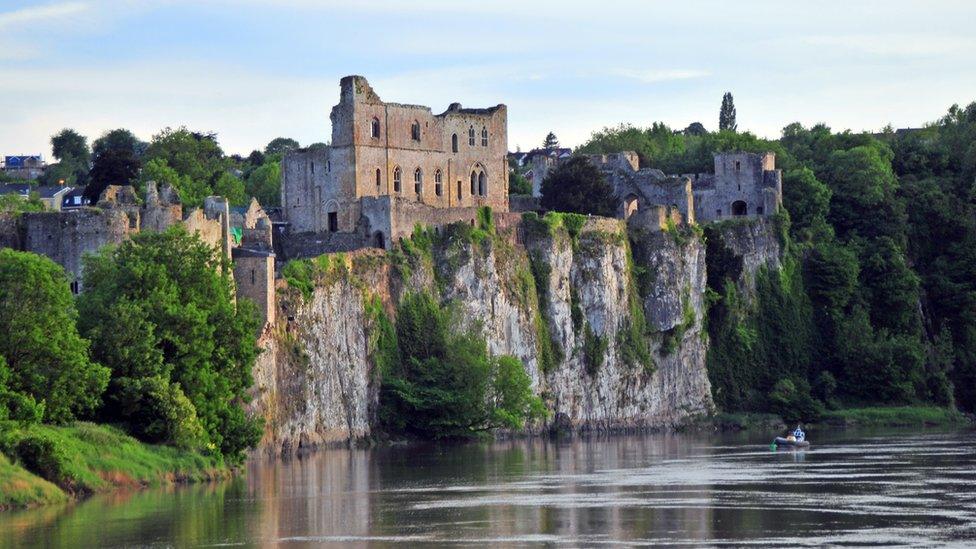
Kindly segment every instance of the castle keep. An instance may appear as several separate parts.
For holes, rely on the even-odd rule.
[[[290,234],[319,244],[307,254],[366,246],[389,247],[393,240],[410,234],[417,223],[436,227],[454,222],[475,220],[478,207],[489,206],[500,212],[508,211],[507,108],[503,105],[474,110],[453,102],[442,114],[433,114],[430,107],[384,102],[362,76],[347,76],[340,80],[340,102],[331,109],[332,145],[288,152],[282,162],[282,213]]]

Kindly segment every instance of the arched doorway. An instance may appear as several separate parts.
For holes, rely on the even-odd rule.
[[[638,200],[637,196],[633,194],[628,194],[624,199],[624,220],[628,219],[637,211],[638,207]]]
[[[747,215],[747,206],[746,202],[740,200],[732,203],[731,207],[732,215],[735,216],[743,216]]]

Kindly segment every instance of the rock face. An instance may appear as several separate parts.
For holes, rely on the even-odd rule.
[[[266,350],[256,364],[253,409],[266,418],[263,446],[270,452],[287,452],[318,445],[354,442],[372,435],[381,379],[372,356],[376,317],[369,311],[381,306],[392,319],[396,301],[407,291],[428,291],[461,308],[463,319],[484,333],[491,354],[512,354],[524,362],[535,389],[550,410],[549,425],[535,425],[536,431],[555,425],[577,429],[604,430],[672,427],[713,409],[705,363],[707,339],[702,327],[706,278],[705,247],[700,236],[691,231],[628,231],[623,221],[593,218],[571,232],[561,223],[496,215],[497,233],[482,240],[442,237],[428,254],[413,249],[389,253],[373,250],[328,256],[328,267],[317,269],[311,288],[281,287],[276,322],[261,338]]]

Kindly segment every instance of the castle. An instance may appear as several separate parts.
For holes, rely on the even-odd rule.
[[[714,173],[668,175],[659,169],[640,168],[638,155],[631,150],[616,153],[585,155],[588,160],[603,172],[619,201],[617,216],[626,219],[638,211],[662,207],[675,209],[686,223],[704,223],[745,216],[764,216],[776,213],[782,205],[782,170],[775,169],[775,153],[722,152],[714,154]],[[542,179],[570,156],[538,155],[531,160],[533,194],[538,197]]]
[[[300,252],[304,255],[369,246],[388,248],[398,238],[410,235],[416,224],[437,227],[456,222],[474,222],[479,207],[490,206],[494,211],[508,212],[507,111],[505,105],[474,109],[453,102],[442,114],[433,114],[429,107],[382,101],[363,76],[348,76],[340,80],[340,102],[331,109],[332,145],[291,151],[283,158],[281,199],[283,219],[290,237],[310,244]]]

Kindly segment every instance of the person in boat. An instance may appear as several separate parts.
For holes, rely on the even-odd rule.
[[[800,425],[798,424],[797,428],[793,431],[792,436],[796,442],[803,442],[805,439],[805,433],[802,429]]]

